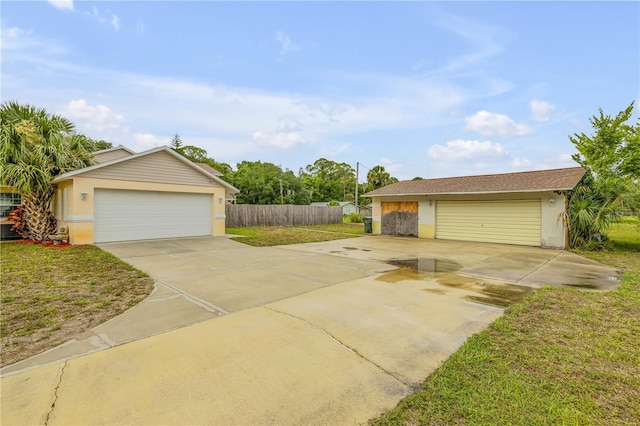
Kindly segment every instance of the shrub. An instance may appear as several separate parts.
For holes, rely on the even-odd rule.
[[[350,223],[363,223],[363,219],[362,219],[361,215],[360,215],[356,213],[352,213],[348,215],[347,221]]]

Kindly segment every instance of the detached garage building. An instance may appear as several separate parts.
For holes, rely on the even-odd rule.
[[[566,206],[566,192],[574,188],[586,173],[582,167],[570,168],[514,173],[403,181],[380,188],[363,195],[373,199],[373,233],[380,235],[401,235],[453,240],[485,242],[537,246],[566,249],[566,231],[561,218]]]
[[[96,153],[95,157],[99,164],[60,175],[54,181],[57,187],[54,202],[54,211],[60,226],[68,226],[71,244],[88,244],[118,241],[199,236],[219,236],[225,234],[225,200],[233,196],[238,190],[220,178],[220,174],[213,169],[199,166],[166,147],[160,147],[136,154],[122,146]]]

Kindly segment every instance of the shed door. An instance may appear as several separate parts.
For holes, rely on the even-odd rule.
[[[94,239],[96,243],[103,242],[167,238],[211,235],[212,219],[212,194],[201,194],[103,189],[96,189],[94,205]]]
[[[541,246],[541,200],[506,200],[504,201],[437,201],[436,208],[436,238],[454,240],[486,242],[535,246]]]
[[[381,223],[381,233],[384,235],[418,236],[418,202],[381,202],[381,209],[382,214]]]

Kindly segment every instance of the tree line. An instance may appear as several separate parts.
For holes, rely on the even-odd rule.
[[[356,170],[349,164],[321,158],[303,168],[296,173],[273,163],[258,161],[242,161],[236,165],[235,171],[229,164],[217,161],[209,156],[206,150],[192,145],[184,145],[179,133],[175,133],[170,143],[172,149],[192,161],[207,164],[223,174],[223,179],[241,190],[236,196],[238,204],[288,204],[307,205],[313,202],[326,202],[355,201]],[[358,205],[368,204],[371,200],[360,195],[364,193],[398,181],[387,172],[383,166],[377,165],[368,170],[365,183],[360,182],[358,190]]]
[[[54,191],[53,179],[60,174],[94,164],[93,152],[112,147],[109,142],[92,139],[78,132],[70,121],[58,115],[51,115],[43,109],[10,101],[0,106],[0,185],[20,194],[23,204],[11,214],[24,238],[41,241],[56,230],[56,221],[51,210]],[[568,137],[577,149],[572,158],[587,170],[583,179],[568,195],[568,208],[563,217],[569,231],[570,245],[597,248],[606,242],[606,231],[623,214],[637,214],[640,206],[640,121],[630,125],[634,103],[613,117],[601,111],[590,119],[593,134],[577,133]],[[257,161],[241,161],[234,171],[229,164],[217,162],[202,148],[183,144],[177,132],[171,142],[171,148],[192,161],[207,164],[222,173],[225,180],[240,189],[236,202],[251,204],[306,204],[319,201],[354,201],[356,177],[352,165],[321,158],[299,170],[297,174],[272,163]],[[398,181],[381,166],[375,166],[366,174],[366,181],[359,190],[360,194]],[[360,198],[358,204],[365,204],[367,200]]]

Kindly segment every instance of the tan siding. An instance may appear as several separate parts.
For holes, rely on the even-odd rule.
[[[190,185],[220,186],[217,182],[210,182],[210,178],[185,164],[167,152],[159,152],[83,173],[81,176],[100,179],[124,180],[161,183],[168,183]]]
[[[438,201],[436,211],[436,238],[455,240],[489,242],[541,246],[541,205],[539,200],[519,200],[517,201]]]
[[[102,163],[120,158],[133,155],[123,149],[119,149],[115,150],[102,153],[98,153],[94,154],[94,158],[96,159],[97,163]]]

